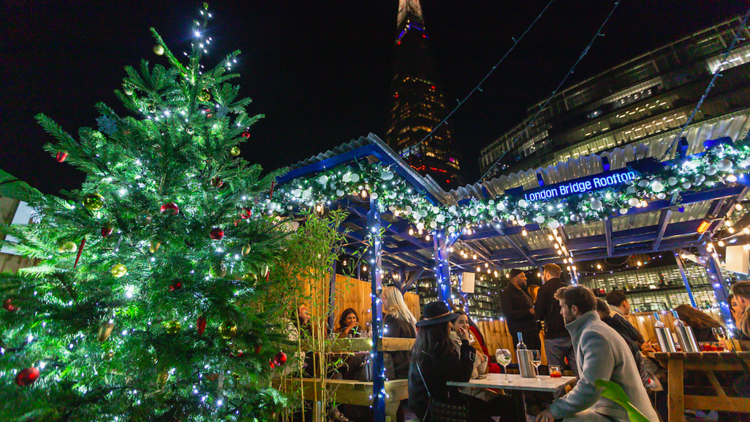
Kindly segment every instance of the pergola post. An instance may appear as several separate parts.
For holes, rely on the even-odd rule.
[[[372,352],[371,356],[372,362],[373,392],[372,397],[374,422],[385,422],[385,376],[384,357],[383,353],[378,347],[383,336],[383,324],[382,303],[380,296],[382,290],[381,249],[382,249],[380,215],[377,200],[371,198],[370,209],[367,215],[367,226],[371,243],[370,275],[372,308]]]
[[[443,232],[436,231],[434,234],[434,249],[435,271],[437,280],[438,294],[438,299],[443,301],[449,304],[451,297],[450,269],[448,241]]]
[[[693,307],[698,308],[695,300],[693,294],[691,287],[689,283],[689,279],[687,276],[684,265],[684,262],[678,252],[674,252],[676,262],[678,267],[686,289],[691,303]]]
[[[713,254],[708,252],[706,245],[705,244],[698,247],[701,256],[705,258],[707,263],[706,271],[708,279],[712,286],[718,303],[721,314],[727,324],[732,323],[731,311],[728,302],[728,285],[721,272],[721,267],[719,261]]]

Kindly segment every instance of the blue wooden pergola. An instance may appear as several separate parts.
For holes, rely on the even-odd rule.
[[[373,384],[373,407],[376,422],[385,421],[383,352],[378,349],[378,339],[382,338],[382,307],[379,299],[384,271],[400,275],[392,279],[404,293],[421,277],[429,276],[437,278],[439,299],[447,301],[451,298],[450,274],[516,268],[539,267],[547,263],[564,263],[573,268],[570,275],[576,280],[575,262],[664,251],[676,253],[688,293],[690,289],[678,251],[696,249],[705,258],[708,273],[725,319],[730,320],[727,304],[728,286],[722,276],[718,260],[705,246],[720,230],[721,224],[750,191],[748,180],[741,178],[737,183],[700,191],[684,193],[681,198],[669,197],[627,210],[626,214],[591,223],[557,227],[554,231],[535,224],[521,226],[492,222],[449,234],[443,231],[432,231],[430,240],[417,235],[411,222],[387,210],[380,212],[377,201],[351,197],[344,197],[330,204],[330,208],[345,208],[350,212],[341,229],[347,229],[348,244],[344,247],[347,253],[354,253],[359,246],[370,244],[369,269],[372,291],[374,379]],[[645,145],[631,146],[598,155],[593,154],[546,168],[535,169],[446,192],[430,178],[419,175],[377,136],[370,134],[293,165],[288,173],[278,179],[279,185],[335,167],[351,166],[361,160],[386,164],[414,190],[434,205],[459,205],[471,198],[494,198],[512,189],[524,192],[564,182],[571,183],[619,171],[653,157],[659,157],[666,145]],[[713,144],[697,138],[683,140],[672,159],[680,160],[689,153],[700,153]],[[698,228],[706,220],[709,228],[699,234]],[[455,248],[464,253],[451,253]]]

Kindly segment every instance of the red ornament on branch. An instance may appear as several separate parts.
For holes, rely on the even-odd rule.
[[[19,308],[13,305],[11,299],[5,299],[3,302],[3,307],[6,311],[10,312],[14,312],[18,310]]]
[[[223,184],[223,183],[222,179],[218,177],[214,177],[211,182],[212,186],[215,188],[220,188]]]
[[[210,238],[217,241],[223,239],[224,235],[224,231],[219,228],[215,228],[210,231]]]
[[[276,366],[280,366],[284,365],[287,361],[287,357],[286,354],[280,351],[280,352],[275,355],[273,361],[274,362]]]
[[[56,160],[61,163],[65,161],[67,158],[68,154],[67,152],[59,151],[56,155]]]
[[[84,237],[81,242],[79,247],[78,250],[77,256],[73,268],[76,268],[79,261],[84,247],[86,242],[86,238]]]
[[[180,281],[169,286],[169,291],[173,291],[180,290],[183,286],[183,285]]]
[[[248,207],[243,207],[240,211],[239,215],[242,220],[247,219],[251,217],[252,215],[252,209]]]
[[[33,383],[38,379],[40,375],[40,370],[34,367],[30,367],[32,368],[27,368],[21,371],[16,375],[15,379],[15,383],[20,386],[25,386],[29,385]]]
[[[245,130],[242,135],[245,138],[249,138],[250,136],[250,132],[247,130]]]
[[[176,203],[172,202],[168,202],[168,203],[163,204],[160,209],[161,213],[165,213],[168,212],[172,214],[173,215],[178,215],[179,213],[179,208]]]
[[[205,331],[207,324],[207,319],[204,314],[198,318],[196,325],[197,331],[199,335],[203,335]]]
[[[111,223],[107,223],[102,227],[101,232],[102,236],[104,237],[108,237],[113,231],[113,226]]]

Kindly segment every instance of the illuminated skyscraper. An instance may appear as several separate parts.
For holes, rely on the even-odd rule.
[[[400,0],[397,21],[397,36],[395,42],[395,71],[391,86],[392,98],[390,113],[391,123],[386,134],[386,143],[396,151],[414,168],[422,174],[428,174],[445,189],[455,188],[463,184],[457,151],[451,140],[452,136],[451,129],[445,124],[434,130],[447,113],[444,94],[439,84],[432,56],[429,47],[429,39],[425,27],[419,0]],[[429,137],[419,144],[428,134]]]

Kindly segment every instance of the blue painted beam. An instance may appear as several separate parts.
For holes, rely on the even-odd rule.
[[[294,179],[311,174],[317,173],[336,166],[349,163],[361,158],[373,155],[378,147],[374,144],[369,144],[351,151],[293,170],[277,178],[277,184],[282,185]]]
[[[500,224],[496,224],[494,227],[498,234],[505,237],[505,240],[522,256],[526,259],[531,266],[538,266],[537,262],[527,254],[528,251],[515,243],[506,233],[504,228],[501,227]]]
[[[424,268],[420,268],[414,272],[410,277],[408,281],[402,286],[401,291],[402,293],[406,293],[411,287],[421,276],[424,272]]]

